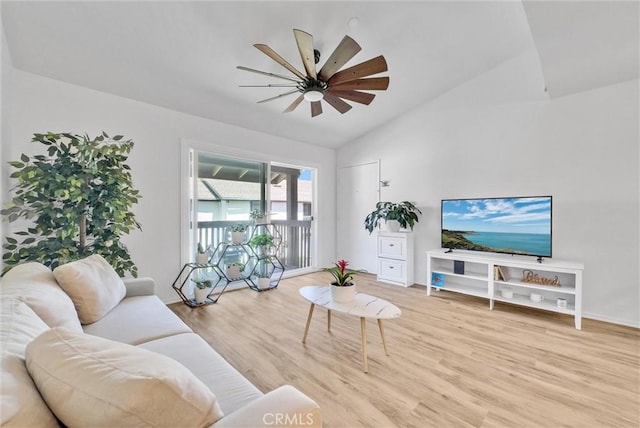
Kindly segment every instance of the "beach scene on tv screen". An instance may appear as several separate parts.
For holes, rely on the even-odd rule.
[[[543,256],[551,256],[551,197],[522,197],[520,198],[442,200],[442,248],[449,248]]]

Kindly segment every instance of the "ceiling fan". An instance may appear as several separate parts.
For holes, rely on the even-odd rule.
[[[368,77],[388,70],[386,61],[382,55],[343,70],[339,70],[360,51],[361,47],[349,36],[345,36],[318,72],[315,67],[320,58],[320,52],[314,48],[312,35],[297,29],[293,31],[302,60],[306,75],[298,70],[267,45],[263,44],[254,44],[255,47],[292,73],[296,77],[291,77],[241,66],[237,66],[238,69],[281,79],[289,81],[285,84],[247,85],[239,85],[243,87],[290,87],[295,89],[257,102],[262,103],[298,93],[299,95],[283,112],[291,112],[304,100],[309,101],[311,106],[311,116],[314,117],[322,113],[321,99],[343,114],[353,108],[344,99],[367,105],[371,103],[375,95],[360,90],[387,90],[389,83],[389,77]]]

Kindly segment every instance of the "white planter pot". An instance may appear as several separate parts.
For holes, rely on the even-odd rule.
[[[273,255],[273,247],[269,245],[261,245],[256,248],[256,253],[258,257],[264,257]]]
[[[396,220],[388,220],[383,223],[382,224],[382,230],[390,232],[399,232],[400,228],[400,223]]]
[[[354,300],[356,293],[356,286],[354,282],[352,286],[341,286],[331,285],[331,298],[333,302],[340,303],[349,303]]]
[[[256,225],[257,224],[268,224],[269,222],[268,216],[265,216],[261,217],[254,219]]]
[[[204,253],[199,253],[197,254],[196,255],[196,263],[201,264],[207,264],[208,262],[209,257],[208,254]]]
[[[194,290],[194,297],[196,301],[196,303],[200,304],[204,303],[208,295],[211,291],[211,288],[201,288],[195,287]]]
[[[240,244],[244,241],[244,237],[245,233],[243,232],[231,232],[232,242],[234,244]]]
[[[229,265],[226,270],[227,270],[227,277],[230,279],[239,279],[241,276],[240,268],[239,266],[235,266]]]
[[[270,287],[270,283],[271,279],[267,277],[268,278],[264,278],[260,277],[259,279],[258,277],[258,285],[260,289],[267,289]]]

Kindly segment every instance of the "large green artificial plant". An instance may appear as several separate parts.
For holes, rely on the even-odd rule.
[[[3,247],[4,273],[13,266],[24,261],[37,261],[53,269],[59,265],[93,254],[101,254],[122,277],[127,272],[137,277],[137,268],[131,259],[128,249],[120,240],[121,236],[141,228],[130,209],[140,198],[139,192],[132,187],[130,168],[125,162],[133,147],[133,142],[118,135],[110,138],[105,132],[94,138],[66,133],[34,134],[32,141],[47,146],[47,155],[28,156],[22,153],[19,161],[8,162],[15,170],[10,176],[18,182],[12,190],[13,196],[8,208],[1,210],[10,223],[20,219],[28,220],[29,227],[14,233],[16,237],[7,237]]]

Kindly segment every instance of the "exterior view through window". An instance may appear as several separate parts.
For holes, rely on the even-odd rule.
[[[278,255],[286,271],[312,266],[312,250],[313,174],[311,170],[285,165],[225,157],[199,152],[196,157],[195,197],[197,226],[195,230],[195,241],[214,250],[220,242],[230,241],[231,226],[240,223],[250,226],[244,238],[250,238],[252,231],[250,213],[256,209],[268,213],[269,222],[273,224],[282,239]]]

